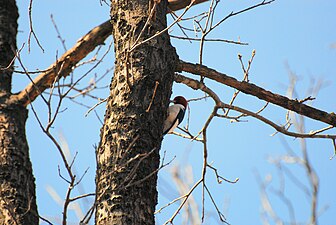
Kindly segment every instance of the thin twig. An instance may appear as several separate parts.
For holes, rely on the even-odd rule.
[[[248,45],[248,43],[239,41],[236,41],[224,39],[218,39],[212,38],[214,39],[209,38],[209,39],[204,38],[204,42],[222,42],[231,44],[244,45]],[[173,35],[170,35],[171,38],[174,38],[182,40],[195,41],[201,41],[201,38],[185,37]]]
[[[93,106],[85,113],[85,117],[87,117],[89,113],[93,110],[98,106],[103,103],[107,101],[108,98],[104,98],[106,99],[101,100]]]
[[[134,43],[130,49],[130,53],[131,52],[138,47],[143,44],[146,43],[151,40],[164,33],[168,30],[178,22],[180,21],[180,20],[190,8],[193,4],[194,4],[195,0],[191,0],[190,4],[187,6],[183,12],[174,22],[164,29],[160,31],[148,38],[144,40],[139,43]]]
[[[60,39],[62,45],[65,52],[67,51],[67,48],[65,44],[65,41],[62,37],[59,30],[57,25],[54,19],[52,14],[51,13],[50,17],[53,25],[55,29],[57,34],[57,38],[59,38],[59,41]]]
[[[155,97],[158,85],[159,85],[159,82],[157,81],[155,81],[155,85],[151,100],[151,101],[147,109],[146,110],[147,114],[149,112]]]
[[[43,53],[44,51],[44,50],[41,44],[40,43],[39,39],[38,39],[36,34],[35,33],[33,28],[32,15],[32,8],[33,0],[30,0],[28,9],[29,21],[29,27],[30,29],[28,39],[28,52],[30,52],[30,46],[31,38],[32,34],[33,36],[41,50],[42,50]]]
[[[85,194],[72,198],[69,199],[70,202],[78,200],[84,198],[88,197],[95,196],[95,193],[87,193],[89,194]]]

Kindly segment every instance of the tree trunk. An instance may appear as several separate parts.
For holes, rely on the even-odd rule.
[[[0,94],[0,224],[4,224],[31,225],[38,224],[38,217],[35,193],[35,186],[31,163],[29,157],[29,151],[25,131],[25,125],[27,117],[27,108],[9,101],[11,94],[11,84],[13,69],[11,62],[15,56],[18,12],[15,0],[0,0]]]
[[[104,124],[101,131],[101,140],[97,152],[97,173],[96,177],[97,191],[96,224],[139,224],[143,225],[154,224],[154,213],[157,202],[157,172],[160,160],[159,151],[162,139],[163,122],[165,118],[170,96],[177,56],[166,32],[140,45],[130,52],[130,50],[137,40],[141,41],[152,36],[166,27],[166,13],[167,1],[127,0],[113,0],[111,6],[111,19],[113,27],[114,44],[116,60],[114,77],[110,86],[110,96],[108,100]]]

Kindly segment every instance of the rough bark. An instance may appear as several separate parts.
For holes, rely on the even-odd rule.
[[[12,106],[1,106],[0,115],[0,224],[14,224],[31,225],[38,224],[38,218],[35,193],[35,185],[32,170],[32,166],[30,161],[27,140],[25,134],[25,124],[27,117],[27,109],[18,105],[14,105]]]
[[[11,63],[14,57],[16,49],[16,41],[17,27],[18,11],[15,0],[0,0],[0,94],[0,224],[4,224],[31,225],[38,224],[38,218],[35,193],[35,186],[29,154],[29,150],[25,133],[25,125],[27,117],[27,109],[19,104],[8,104],[11,94],[11,84],[13,67]]]
[[[11,82],[13,66],[12,67],[11,62],[15,55],[16,45],[17,22],[18,16],[18,12],[17,7],[14,0],[0,0],[0,69],[0,96],[9,95],[11,88]]]
[[[161,145],[163,124],[169,102],[177,56],[174,49],[170,44],[169,35],[165,33],[141,45],[131,52],[128,51],[141,34],[139,41],[146,39],[166,27],[166,15],[167,1],[157,3],[145,0],[130,1],[126,0],[113,0],[111,6],[111,19],[113,27],[113,33],[116,59],[115,64],[115,71],[110,88],[110,96],[108,100],[104,124],[101,131],[101,140],[97,152],[97,174],[96,178],[97,190],[96,224],[154,224],[154,213],[157,202],[157,170],[159,166],[159,150]],[[151,18],[147,21],[153,7],[155,7]]]

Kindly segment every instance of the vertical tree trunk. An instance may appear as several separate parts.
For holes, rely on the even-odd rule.
[[[129,51],[138,38],[140,42],[166,28],[166,11],[167,1],[130,0],[111,0],[111,19],[113,27],[114,45],[116,58],[115,65],[115,71],[110,88],[110,96],[108,100],[104,124],[101,131],[101,140],[97,152],[97,174],[96,178],[97,190],[96,224],[139,224],[143,225],[154,224],[154,213],[157,202],[157,170],[159,166],[159,153],[162,137],[163,122],[165,118],[171,92],[173,77],[177,56],[174,49],[171,45],[167,32],[141,45],[134,50]]]
[[[29,154],[27,142],[25,134],[25,124],[27,117],[27,111],[24,107],[17,106],[11,106],[1,107],[0,114],[0,224],[33,225],[38,223],[38,218],[35,193],[35,186],[31,163],[29,158]]]
[[[6,69],[10,64],[15,55],[16,45],[17,24],[18,14],[18,10],[16,5],[15,0],[0,0],[0,67],[1,65],[0,74],[0,97],[7,96],[7,98],[10,93],[11,89],[11,84],[12,72],[13,66],[11,66],[7,69]]]
[[[29,157],[29,151],[25,133],[25,125],[27,117],[27,109],[21,106],[9,101],[11,94],[11,85],[13,66],[9,66],[15,55],[16,47],[17,22],[18,16],[18,11],[15,0],[0,0],[0,94],[0,224],[33,225],[38,223],[38,218],[35,193],[35,186],[31,163]]]

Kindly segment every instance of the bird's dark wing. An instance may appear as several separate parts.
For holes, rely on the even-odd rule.
[[[183,120],[185,114],[185,110],[180,110],[178,114],[173,122],[170,127],[163,132],[163,135],[167,134],[168,132],[172,130],[172,128],[175,129]]]

